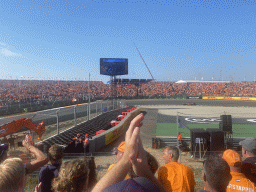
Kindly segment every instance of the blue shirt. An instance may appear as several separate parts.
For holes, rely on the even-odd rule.
[[[136,178],[124,180],[124,181],[111,185],[103,190],[103,192],[140,192],[160,192],[160,191],[148,178],[140,177],[136,177]]]

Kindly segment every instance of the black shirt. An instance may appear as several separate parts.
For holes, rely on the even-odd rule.
[[[247,178],[256,184],[256,157],[249,157],[245,159],[242,164],[242,173],[244,173],[246,177]]]
[[[55,163],[57,164],[53,164],[42,167],[39,174],[39,182],[42,182],[42,188],[41,192],[52,192],[51,188],[52,180],[56,177],[58,176],[59,171],[61,164]]]

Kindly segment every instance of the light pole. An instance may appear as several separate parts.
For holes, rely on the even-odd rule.
[[[19,85],[19,109],[20,107],[20,101],[21,103],[20,98],[20,91],[21,93],[20,86],[21,82],[23,78],[26,78],[24,76],[20,76]]]
[[[88,106],[88,110],[89,114],[88,112],[89,116],[88,114],[88,120],[90,120],[90,72],[89,75],[88,88],[89,97]]]
[[[18,96],[19,94],[19,109],[20,107],[20,80],[18,78],[17,76],[17,78],[19,87]]]

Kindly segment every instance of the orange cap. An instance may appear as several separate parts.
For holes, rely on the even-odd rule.
[[[85,134],[86,137],[89,137],[89,134]]]
[[[124,152],[125,150],[125,141],[121,142],[117,149],[119,150],[117,151]]]
[[[242,165],[242,159],[240,155],[235,151],[230,149],[226,150],[225,150],[222,157],[230,166],[235,166],[237,167]]]

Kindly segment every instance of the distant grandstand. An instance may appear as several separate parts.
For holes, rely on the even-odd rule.
[[[132,84],[136,85],[144,83],[147,83],[153,81],[153,79],[115,79],[111,82],[117,84]]]
[[[229,83],[232,81],[206,81],[192,80],[180,80],[174,83]]]

